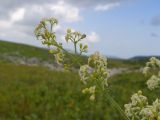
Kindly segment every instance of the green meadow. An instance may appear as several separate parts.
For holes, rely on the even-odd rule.
[[[16,64],[4,57],[4,55],[13,56],[29,58],[35,57],[43,61],[52,61],[48,55],[47,49],[43,49],[25,45],[6,42],[1,41],[0,44],[0,108],[0,120],[122,120],[121,116],[111,104],[103,94],[96,96],[96,100],[92,102],[88,100],[88,96],[81,93],[83,86],[79,79],[78,73],[74,71],[74,74],[70,72],[51,70],[45,67],[39,65],[35,66],[31,66],[23,64]],[[123,72],[110,77],[108,81],[110,89],[112,96],[123,109],[124,104],[129,102],[132,94],[136,92],[140,89],[144,91],[144,94],[150,98],[150,102],[155,99],[157,94],[159,96],[159,90],[152,92],[147,89],[146,84],[145,85],[147,78],[140,72],[138,70],[145,65],[146,60],[136,61],[138,60],[130,60],[108,59],[108,63],[110,68],[128,68],[129,70]],[[86,57],[84,57],[83,62],[86,63]]]

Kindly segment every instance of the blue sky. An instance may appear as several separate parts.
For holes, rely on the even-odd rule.
[[[160,32],[160,26],[154,26],[150,23],[155,16],[160,15],[160,1],[156,0],[154,2],[150,0],[141,0],[143,1],[138,1],[130,3],[126,3],[122,5],[112,9],[108,11],[97,12],[93,11],[84,12],[84,16],[85,21],[81,23],[82,24],[75,26],[79,29],[83,30],[84,27],[86,27],[87,31],[92,30],[96,31],[98,35],[100,35],[101,40],[93,46],[97,49],[105,54],[113,56],[126,57],[131,57],[137,55],[160,55],[160,36],[159,38]],[[157,35],[158,36],[152,36],[153,33]]]
[[[54,4],[51,6],[47,5],[53,3],[49,0],[41,4],[36,0],[30,1],[29,3],[25,2],[17,4],[17,0],[13,0],[13,8],[8,7],[12,2],[5,2],[0,4],[0,8],[3,4],[3,10],[5,14],[0,14],[0,38],[7,40],[35,45],[40,46],[39,41],[36,41],[32,33],[34,27],[42,17],[50,17],[54,16],[58,18],[60,23],[58,27],[57,33],[60,39],[64,32],[67,27],[70,27],[77,30],[82,31],[88,35],[87,44],[89,44],[90,49],[89,53],[93,53],[95,51],[99,51],[105,55],[126,58],[132,57],[138,55],[160,55],[160,0],[112,0],[114,1],[106,0],[101,0],[98,2],[95,0],[92,1],[90,0],[76,2],[72,0],[60,1],[54,1]],[[32,7],[29,12],[28,6]],[[67,12],[68,8],[72,8],[71,10]],[[3,21],[9,21],[7,23]],[[47,9],[50,7],[52,9]]]

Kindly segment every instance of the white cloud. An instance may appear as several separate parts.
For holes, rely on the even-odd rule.
[[[68,22],[76,22],[82,20],[82,19],[79,14],[79,9],[75,7],[70,5],[70,4],[63,2],[65,1],[60,1],[56,4],[54,4],[50,6],[51,9],[54,14],[58,16],[64,17],[64,19]]]
[[[5,28],[9,28],[11,26],[11,22],[6,20],[0,20],[0,23],[1,29]]]
[[[79,15],[80,11],[79,8],[76,7],[68,3],[59,1],[59,2],[52,3],[54,2],[42,4],[34,4],[26,5],[22,7],[17,7],[17,8],[13,10],[8,12],[8,18],[6,19],[0,19],[0,24],[1,28],[0,33],[0,38],[3,39],[8,39],[6,40],[12,39],[16,41],[23,41],[27,43],[29,42],[28,40],[29,38],[32,42],[34,38],[34,34],[33,32],[35,25],[37,25],[42,18],[53,17],[53,16],[59,20],[60,22],[54,29],[57,35],[57,39],[60,40],[61,38],[59,37],[65,34],[65,24],[69,22],[69,23],[73,22],[77,22],[83,18]]]
[[[10,14],[10,15],[8,20],[0,20],[0,24],[1,28],[10,28],[13,24],[14,22],[23,20],[25,12],[25,9],[24,8],[20,8]]]
[[[11,20],[12,22],[19,21],[23,20],[25,12],[25,9],[24,8],[20,8],[18,9],[14,12],[11,14]]]
[[[99,42],[100,39],[97,33],[93,32],[91,32],[88,36],[87,34],[87,38],[86,38],[88,42],[93,43]]]
[[[95,7],[95,10],[98,11],[106,11],[114,8],[120,5],[120,3],[116,2],[114,3],[109,3],[104,5],[100,4]]]

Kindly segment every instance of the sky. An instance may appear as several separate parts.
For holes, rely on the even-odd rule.
[[[65,34],[67,28],[71,28],[79,31],[86,34],[87,38],[83,41],[89,45],[89,54],[98,51],[104,55],[117,57],[124,58],[129,58],[134,56],[145,55],[160,55],[160,0],[0,0],[0,39],[15,42],[28,44],[36,46],[42,47],[41,42],[36,39],[33,32],[36,26],[42,18],[54,17],[58,19],[59,23],[55,28],[55,33],[56,31],[58,41],[62,42],[67,49],[72,49],[72,46],[68,45],[65,41],[63,37]]]

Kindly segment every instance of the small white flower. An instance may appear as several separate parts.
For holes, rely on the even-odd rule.
[[[147,85],[150,90],[154,90],[154,89],[159,87],[160,85],[160,78],[154,75],[147,81]]]
[[[140,118],[139,114],[142,109],[147,105],[148,105],[147,97],[146,97],[142,95],[142,91],[138,91],[138,93],[133,94],[131,98],[131,103],[127,104],[124,105],[125,109],[125,112],[128,117],[134,120],[135,118],[139,118],[140,120]]]
[[[89,99],[92,101],[96,100],[95,99],[95,94],[92,94]]]
[[[84,84],[86,84],[91,72],[91,68],[87,65],[84,65],[80,67],[79,73],[81,80]]]
[[[143,74],[147,75],[150,69],[150,67],[146,66],[143,70]]]
[[[154,118],[154,115],[150,108],[150,106],[148,106],[148,107],[141,110],[140,115],[141,115],[143,120],[148,120],[148,118]]]
[[[148,105],[148,102],[146,97],[142,95],[142,91],[138,91],[138,93],[136,93],[133,95],[132,95],[131,99],[131,103],[127,104],[124,105],[125,109],[125,112],[127,116],[133,120],[138,120],[136,119],[143,120],[159,120],[160,116],[160,100],[158,99],[155,100],[152,105]]]
[[[87,93],[91,94],[90,98],[88,98],[92,101],[96,100],[95,99],[95,92],[96,86],[91,86],[91,87],[83,89],[82,92],[82,93],[86,94]]]
[[[94,93],[95,93],[96,86],[93,86],[89,88],[89,92],[93,94]]]
[[[150,90],[153,90],[160,87],[160,60],[154,57],[150,58],[149,62],[147,62],[146,66],[143,70],[143,72],[146,76],[149,72],[150,71],[151,71],[152,67],[153,68],[155,72],[155,67],[157,71],[158,70],[159,71],[155,73],[153,74],[154,73],[152,72],[151,72],[153,75],[149,78],[147,82],[147,85]]]
[[[155,120],[153,119],[158,120],[159,120],[160,116],[160,100],[156,99],[153,103],[152,105],[149,105],[142,109],[140,113],[141,117],[142,115],[143,120]]]

